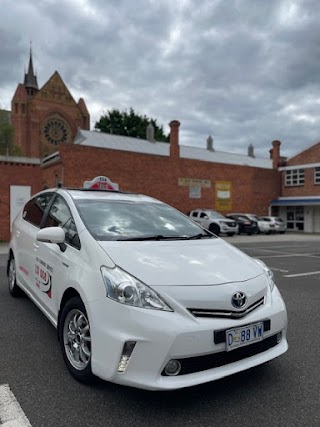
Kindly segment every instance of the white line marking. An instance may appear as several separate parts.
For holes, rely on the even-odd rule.
[[[318,255],[314,255],[311,253],[309,254],[291,254],[273,255],[259,255],[258,258],[277,258],[294,257],[303,257],[318,258],[318,259],[320,258]]]
[[[25,415],[21,407],[10,389],[9,385],[5,384],[0,386],[0,427],[32,427],[28,419]]]
[[[272,250],[276,252],[277,252],[277,249],[288,248],[299,248],[308,246],[309,245],[302,244],[297,245],[290,245],[274,246],[252,246],[246,247],[244,246],[240,248],[250,250],[254,249],[265,250]]]
[[[306,276],[320,274],[320,271],[316,271],[314,272],[301,273],[297,274],[285,275],[283,276],[287,278],[296,277]]]
[[[273,271],[278,271],[282,273],[288,273],[289,271],[290,270],[285,270],[277,268],[272,267],[268,267]]]

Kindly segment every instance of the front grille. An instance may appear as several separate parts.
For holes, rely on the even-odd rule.
[[[264,304],[265,300],[265,296],[259,299],[259,300],[252,304],[250,306],[243,310],[238,311],[222,310],[204,309],[200,309],[190,308],[188,309],[193,316],[198,317],[207,317],[211,318],[215,317],[232,318],[241,318],[245,316],[260,306]]]
[[[277,334],[253,344],[228,352],[225,351],[217,353],[201,356],[180,359],[176,359],[181,363],[181,369],[178,375],[184,375],[216,368],[245,359],[264,352],[278,345]],[[163,370],[161,376],[167,376]]]

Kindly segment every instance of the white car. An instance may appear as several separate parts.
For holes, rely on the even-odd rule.
[[[262,219],[270,223],[270,225],[273,225],[275,232],[282,234],[284,234],[286,230],[286,224],[283,220],[282,218],[275,216],[263,216]]]
[[[275,232],[275,227],[273,223],[264,219],[263,217],[260,217],[254,214],[245,214],[251,219],[257,221],[259,230],[259,233],[266,234],[270,234],[273,232]]]
[[[198,225],[189,218],[166,204],[147,196],[111,191],[60,188],[46,190],[35,195],[24,207],[13,223],[8,264],[9,291],[15,298],[23,290],[42,311],[57,329],[63,358],[71,374],[79,381],[89,382],[96,377],[124,385],[153,390],[177,389],[215,380],[267,362],[285,353],[288,347],[286,336],[287,316],[285,304],[273,279],[272,273],[265,264],[250,257]]]
[[[210,231],[218,236],[221,234],[227,234],[228,236],[232,236],[239,233],[239,228],[235,220],[227,218],[218,212],[214,210],[210,209],[197,209],[187,213],[192,219],[203,227]]]

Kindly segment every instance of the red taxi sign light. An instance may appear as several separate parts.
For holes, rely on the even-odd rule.
[[[119,191],[119,185],[115,183],[114,183],[108,178],[104,176],[97,176],[99,177],[95,177],[92,181],[85,181],[83,187],[84,188],[98,190],[100,190]]]

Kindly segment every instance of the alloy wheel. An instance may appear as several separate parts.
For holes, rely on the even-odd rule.
[[[82,371],[89,365],[91,357],[91,339],[89,322],[85,314],[80,309],[72,309],[66,316],[63,329],[63,337],[65,352],[68,359],[72,366],[77,370]]]

